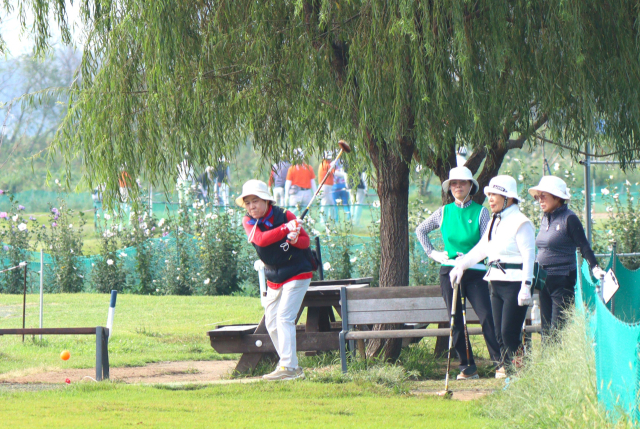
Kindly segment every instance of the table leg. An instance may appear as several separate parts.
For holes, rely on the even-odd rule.
[[[269,359],[273,361],[278,359],[277,353],[244,353],[241,357],[236,366],[234,373],[239,374],[244,374],[255,370],[262,359]],[[257,334],[263,334],[267,333],[264,315],[261,321],[256,329],[254,333]]]

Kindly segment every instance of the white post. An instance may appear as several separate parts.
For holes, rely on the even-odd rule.
[[[39,305],[40,303],[39,320],[39,326],[41,330],[43,327],[43,278],[44,274],[43,253],[43,249],[41,249],[40,256],[41,269],[40,272],[40,298]],[[42,333],[39,337],[40,340],[42,340]]]
[[[111,293],[110,304],[108,312],[107,324],[108,334],[108,338],[109,340],[112,334],[114,314],[115,314],[115,308],[116,304],[117,292],[116,290],[112,290]]]
[[[266,307],[265,301],[266,301],[267,292],[266,279],[264,271],[264,263],[260,260],[256,260],[254,264],[254,270],[258,271],[259,279],[259,284],[261,304],[264,307]]]

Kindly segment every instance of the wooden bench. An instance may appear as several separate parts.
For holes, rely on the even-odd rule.
[[[7,335],[96,335],[96,381],[109,380],[109,365],[108,346],[109,330],[104,327],[81,327],[79,328],[31,328],[9,329],[0,329],[0,336]]]
[[[339,345],[343,372],[347,372],[346,352],[347,346],[347,341],[371,339],[398,339],[449,336],[449,328],[402,329],[373,331],[353,331],[354,326],[358,325],[395,324],[401,325],[408,324],[438,324],[450,322],[450,312],[448,311],[439,286],[418,286],[414,287],[391,287],[358,289],[340,288],[341,300],[342,330],[339,335]],[[467,324],[478,324],[479,320],[471,305],[467,305]],[[482,335],[482,327],[468,327],[469,335]],[[539,332],[539,327],[527,326],[526,332]],[[527,318],[530,325],[530,313]]]

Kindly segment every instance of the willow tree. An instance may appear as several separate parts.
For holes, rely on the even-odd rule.
[[[57,147],[68,159],[82,155],[90,182],[107,182],[108,193],[115,194],[120,167],[157,183],[166,181],[186,150],[201,164],[209,163],[220,155],[229,153],[249,135],[266,158],[276,159],[300,145],[316,152],[333,147],[337,138],[345,138],[357,147],[352,157],[372,163],[381,204],[381,287],[409,284],[408,209],[409,169],[414,157],[443,179],[455,161],[455,149],[463,143],[474,150],[466,164],[478,174],[482,186],[497,172],[508,149],[522,147],[543,123],[566,145],[577,151],[586,139],[598,138],[602,143],[614,147],[622,161],[637,156],[639,128],[638,2],[602,0],[506,1],[382,1],[276,0],[268,1],[160,0],[152,2],[103,0],[83,3],[82,16],[88,33],[80,75],[70,93],[69,113],[59,132]],[[64,0],[21,0],[37,10],[51,3],[59,16],[64,16]],[[46,13],[35,13],[39,48],[46,45]],[[597,123],[605,130],[598,135]]]

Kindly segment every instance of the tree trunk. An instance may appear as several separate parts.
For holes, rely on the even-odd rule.
[[[378,146],[374,142],[370,142],[369,146],[372,159],[377,172],[377,189],[381,205],[380,241],[381,251],[380,280],[380,287],[409,286],[409,236],[408,213],[409,185],[410,163],[414,148],[414,143],[406,138],[400,145],[401,153],[390,151],[386,144]],[[400,356],[402,341],[398,340],[371,340],[367,346],[367,357],[381,357],[392,362]],[[400,329],[398,325],[376,325],[373,330]]]

